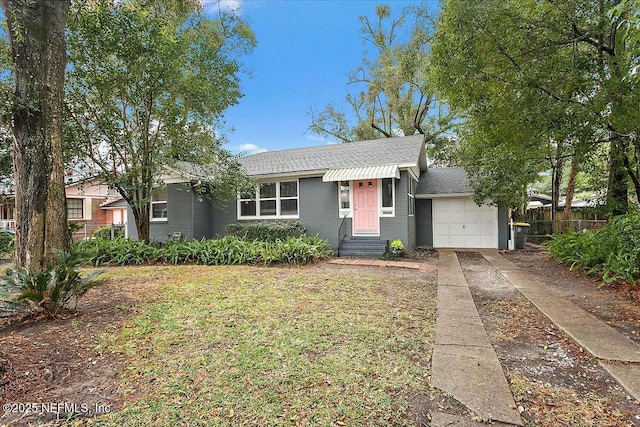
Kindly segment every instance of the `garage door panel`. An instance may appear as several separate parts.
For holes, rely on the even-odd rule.
[[[448,238],[449,243],[449,247],[459,248],[462,247],[466,247],[466,239],[465,235],[451,235],[449,239]]]
[[[477,206],[471,198],[459,198],[433,199],[432,205],[433,213],[434,247],[475,248],[498,248],[498,215],[496,207],[486,206]]]
[[[497,245],[495,243],[496,237],[491,235],[484,235],[482,236],[481,237],[481,247],[486,248],[493,248]]]
[[[466,235],[479,235],[480,233],[480,228],[481,228],[477,223],[475,224],[467,222],[466,224],[465,222],[465,228],[464,230]]]
[[[494,229],[484,228],[483,228],[479,231],[478,235],[483,236],[491,236],[489,237],[494,238],[496,237]]]
[[[446,201],[448,202],[446,202],[450,207],[450,209],[460,211],[464,210],[464,206],[466,202],[464,199],[453,198]]]
[[[464,212],[460,211],[452,210],[448,212],[449,218],[448,222],[452,224],[458,224],[462,225],[465,221]]]
[[[484,225],[491,227],[494,223],[496,219],[495,218],[496,213],[492,213],[481,213],[479,217],[479,224]]]
[[[469,210],[471,209],[465,207],[464,216],[464,222],[465,224],[472,223],[478,223],[479,218],[479,214],[477,210]]]

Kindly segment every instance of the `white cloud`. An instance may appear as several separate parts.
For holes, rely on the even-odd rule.
[[[235,13],[239,13],[242,5],[242,0],[203,0],[204,9],[206,13],[216,13],[220,10]]]
[[[243,144],[239,147],[241,151],[246,152],[249,154],[253,154],[262,153],[268,151],[266,148],[257,146],[256,144],[250,143],[245,143],[247,144]]]

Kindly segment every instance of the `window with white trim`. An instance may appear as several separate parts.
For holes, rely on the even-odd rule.
[[[279,208],[280,206],[279,215],[282,216],[298,216],[298,182],[296,181],[279,182]]]
[[[415,195],[416,187],[417,183],[413,178],[409,177],[408,182],[408,215],[410,216],[414,216],[415,214]]]
[[[67,219],[84,219],[84,199],[80,198],[67,198]]]
[[[382,178],[380,188],[381,186],[381,216],[394,216],[395,214],[394,210],[395,188],[394,178]]]
[[[166,188],[156,187],[152,189],[151,208],[151,221],[167,221],[167,192]]]
[[[298,218],[299,214],[299,203],[298,180],[294,181],[287,181],[263,183],[258,186],[255,193],[247,194],[240,194],[238,201],[238,218],[243,219],[266,218]]]
[[[341,218],[345,216],[351,216],[351,192],[350,181],[339,181],[338,184],[338,193],[339,211],[339,215]]]

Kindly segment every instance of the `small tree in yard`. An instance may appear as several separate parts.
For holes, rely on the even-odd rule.
[[[73,164],[84,163],[88,172],[118,191],[131,207],[139,238],[148,242],[152,190],[162,169],[180,160],[203,164],[209,172],[219,178],[200,187],[219,193],[235,194],[235,185],[243,176],[237,160],[222,148],[223,139],[218,132],[223,112],[241,97],[238,76],[242,69],[237,57],[250,51],[255,44],[254,35],[239,17],[221,12],[216,19],[205,18],[196,2],[160,1],[156,2],[97,0],[92,2],[77,2],[73,11],[74,19],[70,21],[69,53],[72,66],[67,83],[68,142],[74,153]]]

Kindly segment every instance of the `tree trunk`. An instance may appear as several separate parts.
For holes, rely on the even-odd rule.
[[[629,159],[629,155],[625,154],[623,160],[624,165],[627,172],[633,184],[636,195],[636,199],[640,201],[640,175],[637,171],[637,166],[635,170],[634,169]],[[637,165],[637,159],[635,164]]]
[[[611,215],[614,216],[625,214],[628,212],[628,175],[624,165],[624,150],[621,139],[614,139],[611,144],[609,166],[609,176],[607,194],[607,207]]]
[[[552,165],[552,199],[551,212],[552,230],[552,234],[556,234],[558,232],[556,224],[560,193],[561,186],[563,173],[563,159],[560,157],[561,149],[559,145],[555,161]]]
[[[40,270],[54,264],[58,258],[56,251],[68,251],[69,243],[67,228],[62,143],[62,114],[66,60],[66,48],[65,31],[70,0],[47,1],[1,0],[9,30],[15,74],[15,96],[12,112],[12,127],[14,138],[14,147],[13,151],[17,225],[15,247],[15,264],[34,270]]]
[[[557,159],[556,161],[555,172],[553,178],[552,187],[553,207],[556,212],[559,210],[559,200],[561,192],[561,187],[563,176],[563,163],[564,163],[562,159]]]
[[[563,212],[563,218],[568,221],[570,218],[571,207],[575,191],[575,183],[580,159],[577,153],[573,155],[571,163],[569,178],[566,191],[565,202],[565,206]]]
[[[150,211],[148,205],[144,206],[137,206],[133,205],[136,207],[132,207],[132,211],[138,235],[138,240],[140,240],[148,243],[150,240]]]

